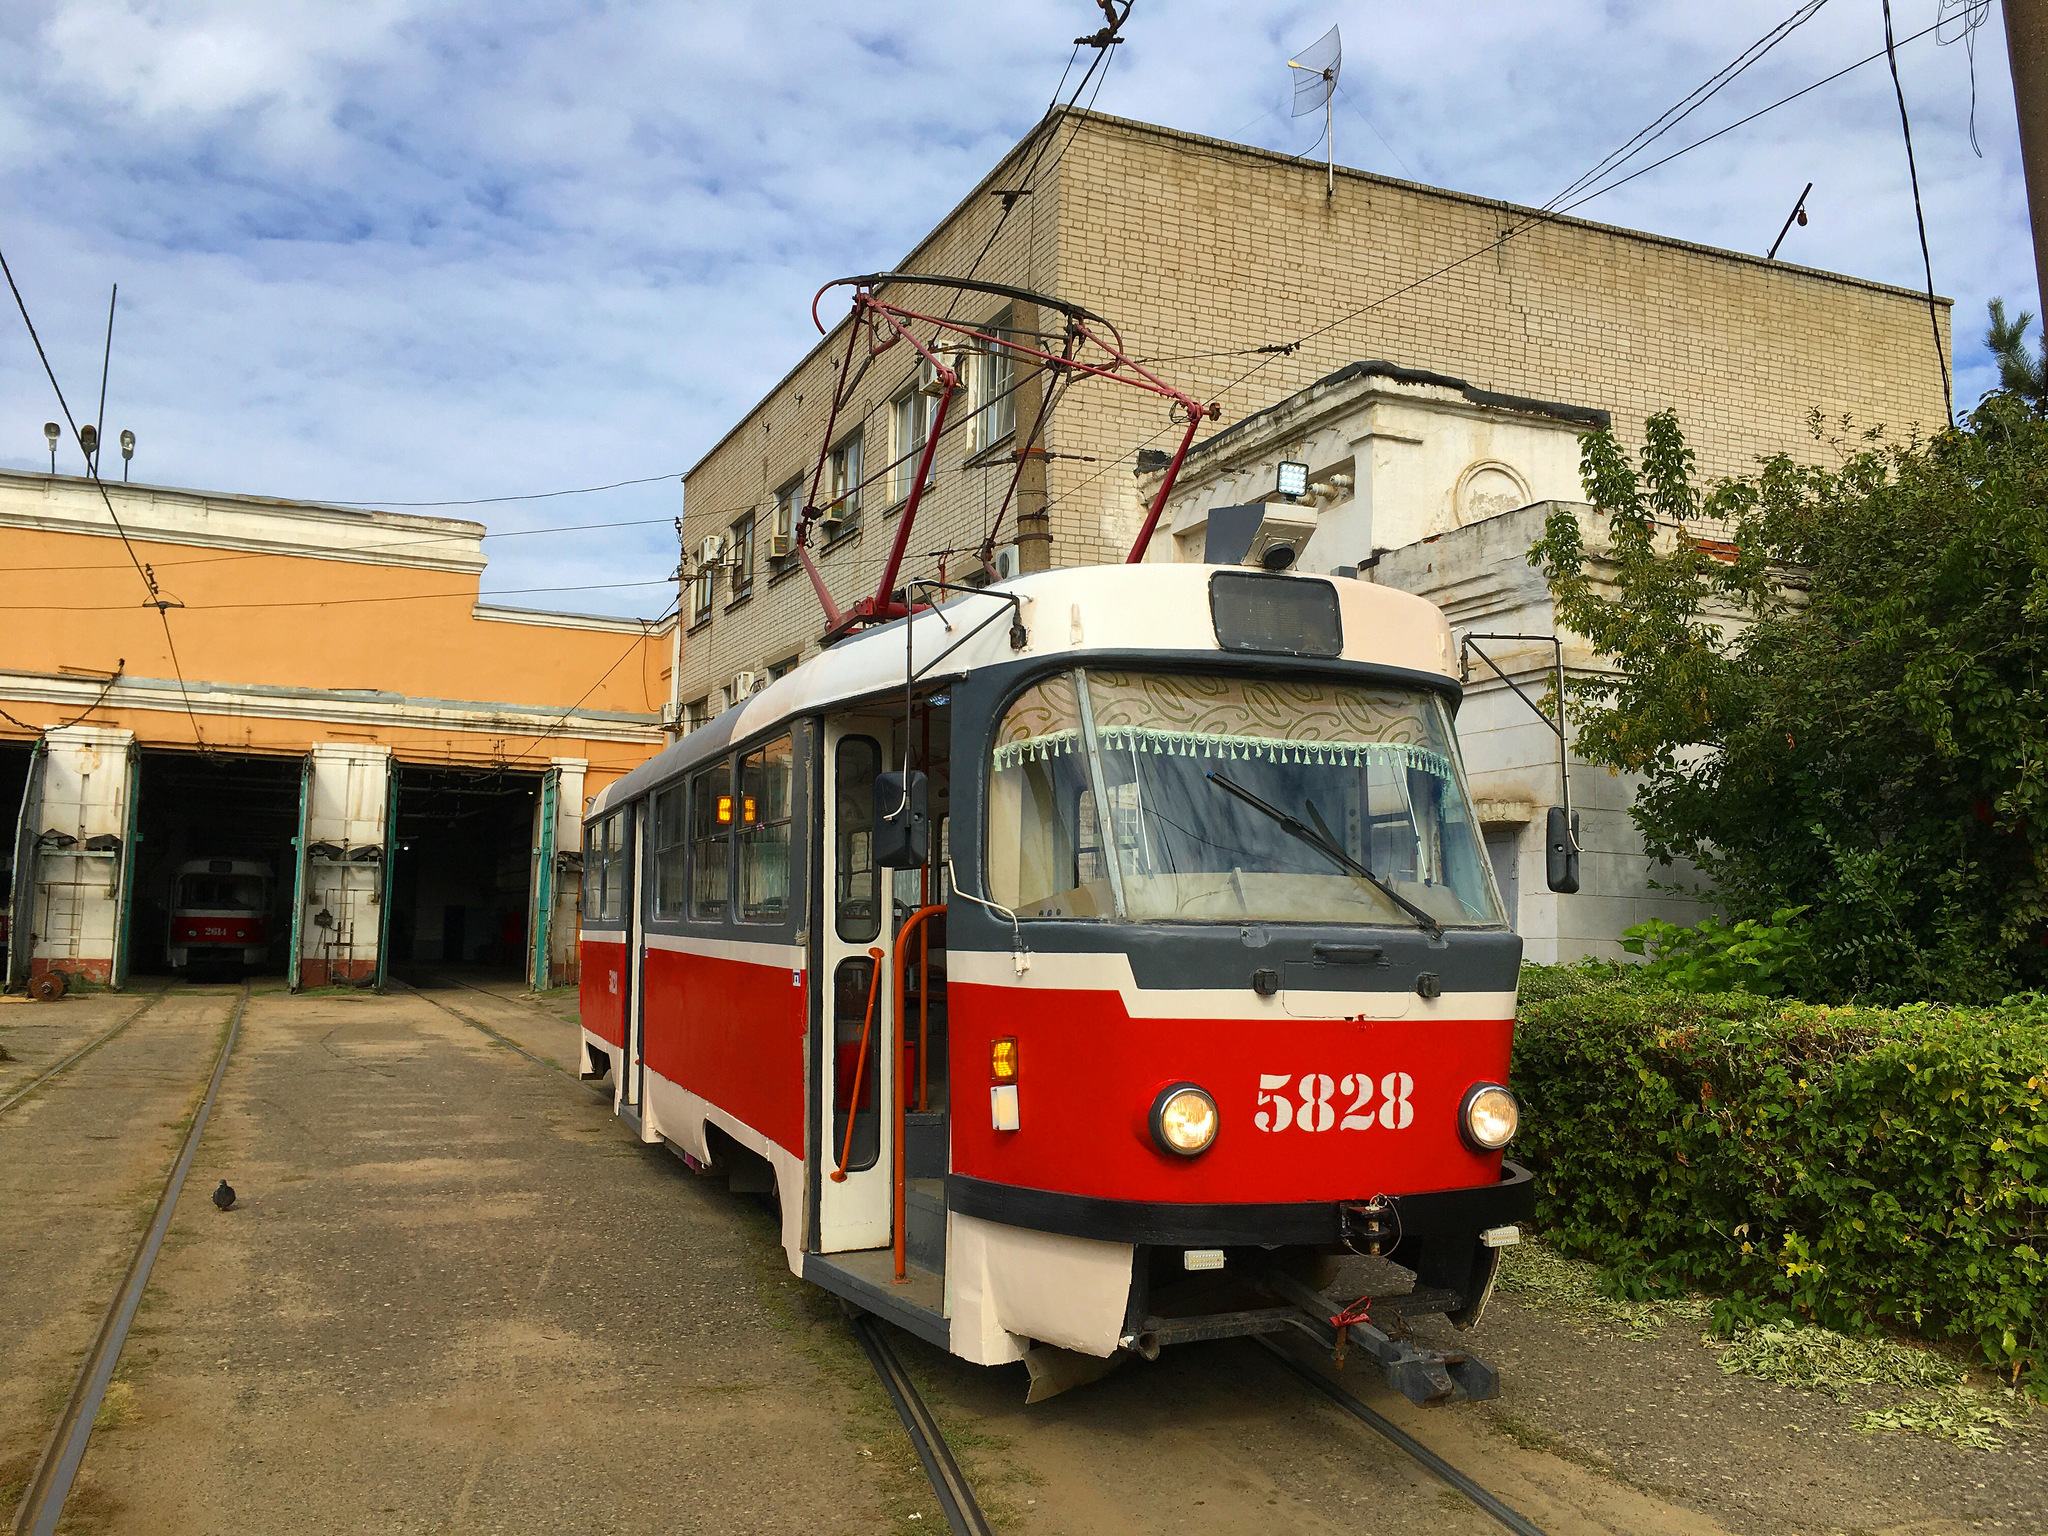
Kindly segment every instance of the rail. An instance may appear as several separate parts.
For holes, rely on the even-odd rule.
[[[908,917],[896,933],[896,998],[893,1064],[900,1075],[907,1013],[907,967],[912,929],[918,930],[920,978],[918,1035],[919,1111],[924,1113],[929,1103],[929,918],[947,912],[943,903],[922,906]],[[909,1096],[906,1083],[895,1093],[893,1144],[892,1238],[895,1284],[907,1283],[905,1212],[906,1193],[905,1156],[906,1124]]]

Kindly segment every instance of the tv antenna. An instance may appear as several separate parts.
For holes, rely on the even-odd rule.
[[[1333,25],[1329,32],[1303,52],[1299,59],[1288,60],[1290,70],[1300,71],[1294,78],[1293,117],[1307,115],[1320,107],[1325,111],[1326,121],[1324,138],[1327,150],[1326,198],[1334,196],[1333,97],[1342,62],[1341,38],[1338,26]]]

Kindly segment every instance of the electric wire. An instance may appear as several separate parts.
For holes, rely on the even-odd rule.
[[[479,602],[498,597],[564,592],[625,590],[654,586],[672,586],[672,577],[635,581],[509,589],[388,594],[338,598],[212,603],[177,605],[191,613],[243,610],[299,609],[430,600],[464,600]],[[131,612],[131,605],[57,605],[11,604],[11,612]],[[647,622],[636,618],[629,622]]]
[[[1503,230],[1498,238],[1305,333],[1285,345],[1205,354],[1209,356],[1245,355],[1253,351],[1272,354],[1216,390],[1218,398],[1241,386],[1277,359],[1332,330],[1404,296],[1496,250],[1531,229],[1565,215],[1593,200],[1833,81],[1886,56],[1886,50],[1878,50],[1654,162],[1592,189],[1562,208],[1542,210],[1519,225]],[[1048,502],[1048,509],[1072,498],[1111,470],[1129,462],[1167,432],[1170,423],[1157,428],[1144,439]],[[1935,31],[1940,22],[1898,40],[1901,47]],[[1947,374],[1943,368],[1944,390],[1947,394]],[[1587,180],[1582,176],[1574,185],[1584,186]]]
[[[358,508],[425,508],[486,505],[528,501],[591,494],[622,488],[671,480],[681,480],[681,474],[665,474],[624,480],[603,485],[535,493],[434,501],[366,500],[353,501],[337,499],[322,501],[318,505]]]
[[[1945,419],[1952,427],[1954,418],[1953,400],[1947,360],[1944,354],[1940,331],[1939,314],[1932,276],[1930,255],[1907,108],[1897,67],[1890,0],[1882,0],[1886,55],[1897,99],[1925,274],[1927,299],[1938,371],[1940,375],[1945,405]]]
[[[209,749],[190,698],[167,616],[167,606],[152,572],[136,553],[90,454],[86,456],[90,477],[138,574],[143,580],[161,622],[173,668],[197,746],[203,754]],[[84,442],[11,269],[0,250],[0,273],[4,275],[75,440],[84,454]],[[111,343],[111,309],[108,347]]]
[[[656,620],[641,620],[642,632],[628,647],[555,722],[532,739],[526,747],[506,760],[507,765],[517,762],[532,752],[545,740],[554,736],[589,698],[629,657],[642,648],[655,631],[674,613],[680,618],[680,593],[674,602]]]

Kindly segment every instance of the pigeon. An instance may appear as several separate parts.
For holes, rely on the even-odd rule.
[[[236,1192],[223,1177],[212,1197],[215,1206],[223,1212],[232,1208],[236,1201]]]

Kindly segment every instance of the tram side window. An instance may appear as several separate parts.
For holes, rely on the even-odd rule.
[[[791,737],[785,736],[745,754],[740,760],[738,844],[740,915],[744,921],[781,921],[788,912],[793,747]]]
[[[583,914],[586,922],[616,923],[623,914],[624,868],[621,843],[624,812],[615,813],[587,827],[583,867]]]
[[[835,896],[836,930],[841,941],[867,943],[880,933],[880,883],[872,855],[875,780],[880,770],[879,745],[869,737],[846,737],[839,743],[835,768]]]
[[[625,845],[625,830],[628,812],[621,810],[605,818],[599,828],[601,844],[600,866],[602,882],[597,917],[608,925],[623,920],[627,869]]]
[[[696,920],[719,920],[725,918],[730,877],[729,850],[735,809],[730,764],[723,763],[694,775],[691,781],[689,915]]]
[[[674,919],[684,916],[686,893],[686,845],[685,788],[679,783],[655,795],[654,824],[654,910],[657,917]]]
[[[997,738],[989,790],[988,887],[992,898],[1024,917],[1105,917],[1111,913],[1110,890],[1094,795],[1080,746],[1079,702],[1072,676],[1063,674],[1029,688],[1008,710]]]

